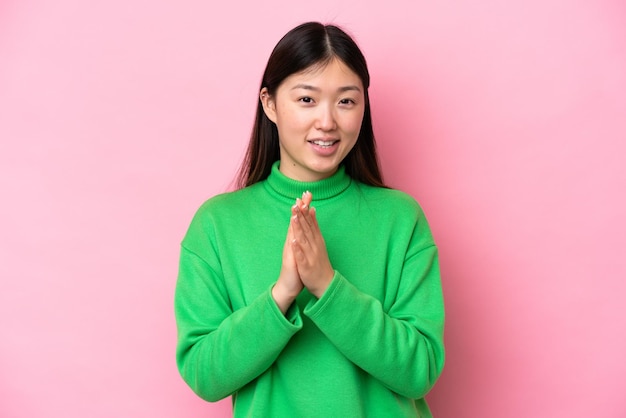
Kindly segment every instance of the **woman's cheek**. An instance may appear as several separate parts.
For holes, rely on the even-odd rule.
[[[362,117],[360,118],[354,118],[350,125],[350,132],[351,132],[358,136],[358,134],[360,131],[363,119]]]

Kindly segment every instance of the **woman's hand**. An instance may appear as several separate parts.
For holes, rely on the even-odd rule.
[[[295,239],[292,226],[290,222],[283,251],[281,271],[278,279],[272,290],[272,296],[282,313],[284,314],[304,287],[298,272],[294,255],[292,249],[291,242]]]
[[[313,197],[310,192],[304,192],[302,201],[298,199],[292,209],[292,220],[289,226],[294,238],[290,241],[293,254],[301,282],[317,298],[321,297],[334,277],[334,270],[331,265],[326,248],[325,243],[317,222],[315,208],[309,207]]]

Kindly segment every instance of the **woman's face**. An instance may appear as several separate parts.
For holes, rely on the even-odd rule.
[[[280,149],[280,171],[288,177],[302,181],[317,181],[328,177],[335,173],[339,165],[356,143],[362,123],[365,106],[364,88],[358,75],[338,59],[334,59],[324,66],[314,66],[302,72],[292,74],[280,84],[274,96],[270,97],[266,89],[261,90],[261,98],[266,116],[277,125]]]

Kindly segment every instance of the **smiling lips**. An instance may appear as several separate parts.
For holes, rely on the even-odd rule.
[[[335,144],[339,142],[338,140],[314,140],[310,141],[307,141],[310,143],[318,146],[322,148],[329,148],[333,146]]]
[[[335,154],[338,148],[339,140],[333,139],[322,140],[320,139],[317,139],[308,141],[312,146],[314,152],[318,155],[324,157],[328,157]]]

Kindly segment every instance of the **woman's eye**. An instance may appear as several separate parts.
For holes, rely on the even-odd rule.
[[[309,97],[303,97],[299,99],[301,102],[305,103],[309,104],[307,103],[312,103],[313,101],[313,99]]]
[[[341,99],[339,103],[343,105],[350,105],[356,103],[351,99]]]

